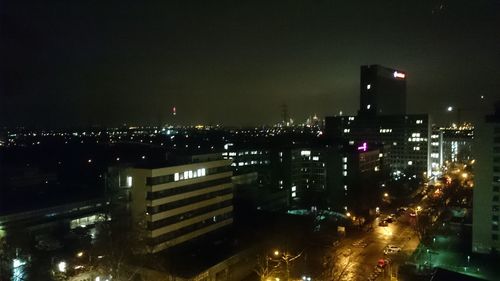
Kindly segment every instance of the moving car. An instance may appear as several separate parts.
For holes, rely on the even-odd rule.
[[[394,245],[389,245],[383,250],[384,254],[389,255],[387,254],[392,254],[397,253],[401,251],[401,248]]]

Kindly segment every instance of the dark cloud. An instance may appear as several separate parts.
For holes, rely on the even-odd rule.
[[[500,3],[494,0],[462,1],[359,1],[215,1],[145,1],[60,1],[42,2],[4,1],[1,7],[0,41],[1,45],[0,118],[5,125],[61,126],[94,124],[111,125],[130,123],[156,124],[160,121],[173,122],[170,112],[174,105],[179,110],[175,121],[183,124],[206,123],[221,123],[230,125],[272,123],[280,118],[280,105],[287,103],[292,117],[301,121],[311,114],[330,115],[342,110],[346,113],[354,113],[358,108],[359,65],[377,63],[408,71],[408,111],[438,114],[443,106],[449,104],[465,108],[483,108],[477,103],[479,95],[484,95],[490,100],[499,98],[500,24]]]

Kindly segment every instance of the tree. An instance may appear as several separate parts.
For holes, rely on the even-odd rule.
[[[7,242],[4,236],[0,236],[0,281],[4,281],[10,280],[12,259],[10,258],[11,254],[8,248]]]
[[[330,253],[325,256],[325,260],[323,264],[323,270],[322,279],[324,280],[339,281],[344,279],[354,268],[354,263],[353,265],[351,254],[349,250],[339,251],[341,250],[337,249],[332,251],[327,251]]]
[[[265,281],[275,275],[278,274],[279,270],[279,264],[278,264],[274,262],[270,263],[271,259],[267,256],[263,257],[258,255],[257,259],[257,263],[256,267],[253,271],[259,276],[261,281]]]
[[[132,274],[126,265],[133,260],[136,255],[141,255],[147,252],[147,246],[146,233],[143,219],[138,223],[131,223],[128,219],[120,218],[115,218],[114,220],[101,222],[96,226],[97,234],[95,242],[91,250],[87,254],[88,265],[88,270],[100,276],[113,276],[113,280],[129,280]]]
[[[431,218],[428,213],[422,212],[421,212],[417,214],[417,215],[414,229],[420,241],[424,242],[425,245],[425,243],[427,238],[430,231],[431,225],[432,227],[432,222]]]

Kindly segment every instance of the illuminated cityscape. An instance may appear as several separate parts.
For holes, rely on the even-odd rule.
[[[497,1],[416,1],[399,3],[332,1],[209,2],[197,1],[155,1],[137,2],[49,1],[45,3],[6,0],[2,5],[0,34],[2,66],[0,78],[0,281],[128,281],[384,281],[499,280],[500,154],[500,52],[500,7]]]

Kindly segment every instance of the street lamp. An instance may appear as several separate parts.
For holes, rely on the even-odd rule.
[[[289,266],[290,262],[291,262],[300,257],[302,253],[300,253],[297,255],[292,255],[286,251],[282,253],[278,250],[274,250],[273,254],[285,263],[286,268],[286,281],[290,280],[290,268]],[[276,277],[277,281],[279,281],[278,277],[277,279]]]
[[[66,272],[66,268],[67,266],[66,262],[62,261],[58,263],[57,267],[60,273],[61,272]]]

